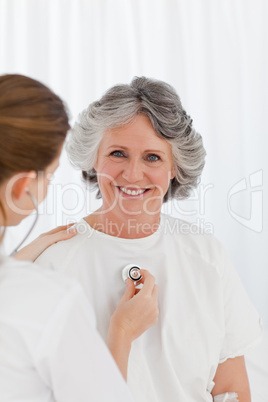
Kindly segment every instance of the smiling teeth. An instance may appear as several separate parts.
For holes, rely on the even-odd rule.
[[[139,195],[145,192],[145,190],[140,190],[134,191],[136,190],[130,190],[126,189],[123,187],[119,187],[121,191],[129,195]]]

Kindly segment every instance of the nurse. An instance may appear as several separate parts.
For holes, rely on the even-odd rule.
[[[202,229],[174,217],[161,213],[161,207],[167,200],[187,198],[198,183],[204,165],[205,153],[201,137],[193,127],[191,118],[187,115],[174,88],[164,82],[137,76],[130,84],[114,86],[82,112],[72,131],[68,146],[70,161],[80,169],[85,180],[98,189],[98,197],[103,199],[101,207],[81,220],[77,225],[78,234],[71,239],[51,246],[39,258],[40,264],[50,262],[56,270],[63,271],[79,279],[92,302],[97,320],[97,326],[104,340],[107,335],[110,317],[123,292],[122,272],[128,263],[143,268],[149,267],[159,285],[159,307],[160,311],[158,323],[133,343],[128,365],[128,383],[136,400],[140,402],[192,402],[228,400],[250,402],[250,389],[243,355],[259,340],[261,333],[260,320],[222,246],[213,236],[202,233]]]
[[[86,298],[80,285],[71,278],[66,277],[48,268],[44,269],[27,261],[21,262],[0,254],[0,398],[2,402],[15,401],[56,402],[121,401],[133,401],[125,382],[128,357],[132,342],[136,338],[157,321],[158,312],[157,301],[157,289],[153,276],[143,269],[143,288],[137,294],[133,282],[129,279],[124,293],[110,320],[107,342],[116,361],[116,365],[104,342],[97,332],[94,310]],[[68,118],[64,105],[60,98],[40,82],[21,75],[5,75],[0,77],[0,140],[1,144],[0,165],[0,224],[2,228],[1,241],[6,227],[16,225],[34,210],[46,195],[49,179],[58,166],[61,150],[69,127]],[[76,233],[66,233],[62,228],[46,236],[43,249],[51,242],[73,237]]]

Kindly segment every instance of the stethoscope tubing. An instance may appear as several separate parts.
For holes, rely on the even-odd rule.
[[[38,205],[38,203],[35,197],[30,192],[27,188],[26,191],[30,197],[34,205],[36,212],[35,220],[34,221],[27,233],[19,244],[12,252],[9,256],[12,257],[17,253],[19,249],[29,236],[36,224],[39,216]]]

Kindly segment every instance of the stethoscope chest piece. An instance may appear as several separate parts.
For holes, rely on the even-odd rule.
[[[138,282],[142,277],[139,271],[140,271],[141,268],[138,265],[134,264],[128,264],[127,266],[123,268],[122,272],[122,276],[124,283],[126,279],[129,278],[134,282]]]

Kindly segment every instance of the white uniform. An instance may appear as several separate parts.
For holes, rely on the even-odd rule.
[[[238,276],[228,260],[222,247],[212,235],[190,234],[190,225],[177,219],[161,214],[161,222],[159,230],[152,235],[141,239],[124,239],[110,236],[94,230],[83,220],[77,224],[78,234],[70,240],[58,243],[47,249],[39,259],[40,264],[51,263],[55,269],[69,274],[77,278],[83,286],[96,313],[97,327],[103,338],[106,337],[110,317],[117,305],[125,289],[121,276],[122,270],[128,263],[134,263],[148,270],[154,275],[159,286],[159,300],[160,314],[158,323],[133,342],[129,361],[128,382],[137,402],[193,402],[212,401],[211,391],[214,385],[213,380],[218,364],[229,358],[241,355],[261,337],[261,326],[259,316],[250,302]]]
[[[133,401],[126,384],[108,350],[95,328],[95,315],[80,285],[72,279],[30,263],[2,257],[0,261],[0,402],[105,402],[110,401],[119,402]]]

